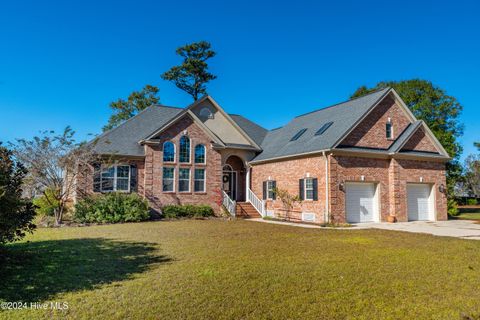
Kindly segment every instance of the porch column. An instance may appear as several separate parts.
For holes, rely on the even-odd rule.
[[[246,168],[246,186],[245,193],[246,197],[245,198],[247,202],[249,199],[248,189],[250,188],[250,176],[251,168],[247,163]]]

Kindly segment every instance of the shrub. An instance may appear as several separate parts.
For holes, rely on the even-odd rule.
[[[162,208],[162,215],[166,218],[177,218],[186,217],[190,218],[194,217],[194,218],[214,216],[214,211],[210,206],[206,205],[167,205]]]
[[[477,205],[477,199],[467,199],[467,205]]]
[[[37,214],[44,216],[54,216],[54,210],[58,208],[59,208],[60,204],[58,200],[56,199],[55,195],[55,191],[51,189],[47,189],[42,196],[34,199],[32,203],[36,206],[35,210]]]
[[[81,200],[75,204],[75,208],[74,219],[79,222],[100,223],[136,222],[146,220],[149,218],[149,210],[147,201],[143,199],[136,193],[129,194],[112,192],[107,194],[89,196]]]
[[[27,232],[32,232],[36,226],[32,222],[35,215],[34,207],[30,201],[22,198],[22,187],[27,171],[23,165],[15,160],[11,151],[0,144],[0,245],[8,242],[12,242],[23,238]]]
[[[455,200],[453,199],[448,199],[447,203],[448,209],[448,215],[451,216],[458,216],[459,214],[459,212],[457,204]]]

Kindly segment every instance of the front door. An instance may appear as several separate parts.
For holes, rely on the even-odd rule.
[[[237,200],[237,171],[225,170],[223,172],[223,189],[232,200]]]

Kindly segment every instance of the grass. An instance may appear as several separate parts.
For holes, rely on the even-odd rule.
[[[8,245],[0,255],[0,300],[30,302],[43,301],[68,302],[68,310],[20,310],[0,311],[0,319],[50,319],[54,317],[77,319],[371,319],[460,319],[464,316],[476,317],[480,316],[480,241],[464,240],[381,230],[337,230],[311,229],[245,221],[201,220],[185,220],[55,229],[39,229],[24,242]]]
[[[459,207],[459,215],[453,218],[453,219],[470,220],[476,220],[480,221],[480,206],[468,206],[466,207]]]

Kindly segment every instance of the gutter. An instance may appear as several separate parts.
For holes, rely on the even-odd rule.
[[[329,223],[329,174],[328,161],[328,157],[325,152],[324,150],[322,153],[325,160],[325,206],[324,221],[327,223]]]
[[[308,152],[295,154],[283,156],[269,158],[267,159],[255,160],[249,161],[249,164],[255,165],[258,164],[265,163],[277,160],[280,160],[293,159],[309,155],[321,154],[327,152],[325,151],[330,151],[330,149],[322,149],[324,150],[319,150]]]

